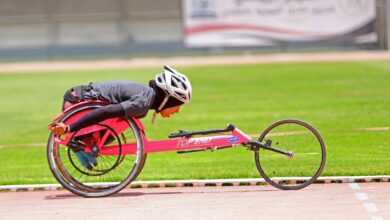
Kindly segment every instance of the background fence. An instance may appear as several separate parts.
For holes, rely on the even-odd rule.
[[[387,32],[389,24],[387,16],[389,9],[388,0],[377,0],[377,17],[374,22],[375,42],[365,42],[359,43],[347,41],[318,42],[303,44],[281,44],[270,47],[258,46],[229,48],[225,47],[189,48],[184,46],[183,2],[179,0],[162,0],[158,1],[148,0],[68,0],[64,1],[56,0],[0,0],[0,60],[23,58],[47,58],[83,56],[127,56],[151,54],[157,54],[210,53],[233,51],[292,51],[304,48],[318,48],[386,49],[389,41]]]

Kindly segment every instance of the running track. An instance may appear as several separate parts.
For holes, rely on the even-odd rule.
[[[281,191],[269,186],[231,186],[209,187],[185,187],[126,189],[111,197],[89,199],[76,196],[66,191],[4,192],[0,193],[0,220],[17,219],[42,220],[51,219],[73,219],[94,220],[103,219],[107,220],[124,219],[154,219],[158,220],[185,219],[203,220],[210,219],[243,219],[247,220],[254,219],[366,219],[373,220],[390,219],[390,183],[384,183],[315,184],[298,191]]]

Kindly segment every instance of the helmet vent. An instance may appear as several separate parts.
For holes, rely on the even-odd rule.
[[[174,81],[173,79],[171,83],[173,87],[178,87],[178,86],[175,81],[175,79]]]

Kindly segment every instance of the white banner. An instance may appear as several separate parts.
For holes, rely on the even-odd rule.
[[[344,36],[349,35],[353,36],[356,31],[361,35],[370,33],[367,30],[365,34],[363,29],[370,25],[376,17],[375,0],[183,0],[183,11],[185,35],[185,45],[191,47],[230,46],[269,45],[276,45],[280,42],[311,42],[335,39]]]

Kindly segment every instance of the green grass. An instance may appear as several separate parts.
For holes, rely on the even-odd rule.
[[[297,64],[276,64],[194,67],[178,68],[188,75],[192,82],[194,93],[193,103],[182,108],[180,113],[167,120],[158,118],[155,125],[151,125],[151,113],[143,120],[149,139],[161,139],[180,129],[192,130],[222,128],[228,123],[232,123],[248,134],[259,134],[270,124],[279,119],[296,118],[309,122],[320,131],[326,143],[328,155],[327,164],[322,175],[369,175],[390,174],[390,131],[361,131],[357,128],[374,127],[390,127],[390,62],[382,61],[373,62],[340,62]],[[0,184],[37,183],[55,183],[46,161],[45,144],[48,134],[47,125],[60,111],[63,93],[71,86],[86,84],[91,81],[99,81],[111,79],[128,79],[146,83],[160,70],[156,68],[140,69],[56,72],[33,74],[0,74],[0,145],[12,145],[12,147],[0,148]],[[220,151],[178,155],[174,152],[150,154],[139,180],[183,179],[234,178],[259,177],[253,159],[253,153],[242,148]],[[42,143],[42,147],[21,147],[32,143]]]

